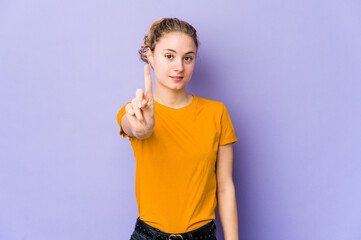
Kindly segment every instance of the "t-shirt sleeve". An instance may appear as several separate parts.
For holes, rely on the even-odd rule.
[[[236,137],[233,125],[227,109],[223,103],[222,104],[221,126],[221,131],[219,145],[224,145],[229,143],[233,143],[238,141]]]
[[[129,137],[123,130],[121,124],[121,119],[126,112],[125,109],[125,107],[129,102],[125,104],[119,111],[116,117],[118,124],[120,128],[120,134],[123,138],[128,137]]]

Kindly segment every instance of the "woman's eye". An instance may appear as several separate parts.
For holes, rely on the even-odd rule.
[[[185,57],[185,60],[189,62],[192,61],[192,57]]]
[[[165,55],[166,58],[170,59],[174,56],[167,54],[169,55]]]

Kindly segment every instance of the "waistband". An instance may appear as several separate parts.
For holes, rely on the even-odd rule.
[[[143,221],[138,217],[136,223],[135,230],[139,232],[144,236],[145,236],[150,239],[155,240],[198,240],[215,239],[216,237],[216,225],[213,220],[210,222],[194,230],[183,233],[173,234],[162,231],[149,225]]]

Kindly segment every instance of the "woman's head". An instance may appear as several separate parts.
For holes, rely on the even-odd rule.
[[[153,53],[156,46],[159,41],[166,33],[175,32],[179,32],[184,33],[189,36],[193,40],[197,50],[198,50],[198,45],[197,32],[193,26],[188,23],[177,18],[163,18],[156,21],[152,24],[148,34],[144,36],[144,40],[143,44],[138,52],[139,52],[142,61],[149,63],[147,56],[147,51],[148,47]]]
[[[139,51],[142,60],[150,64],[154,71],[156,79],[156,87],[165,88],[175,90],[179,90],[184,88],[191,78],[197,55],[198,43],[196,32],[196,30],[189,24],[176,18],[164,18],[152,24],[148,34],[144,38],[144,44]]]

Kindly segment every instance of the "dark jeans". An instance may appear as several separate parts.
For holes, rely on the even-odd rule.
[[[135,228],[130,240],[182,240],[180,239],[187,240],[216,240],[216,225],[213,220],[210,222],[194,230],[188,232],[176,234],[167,233],[160,230],[149,225],[143,221],[138,217],[136,221]]]

